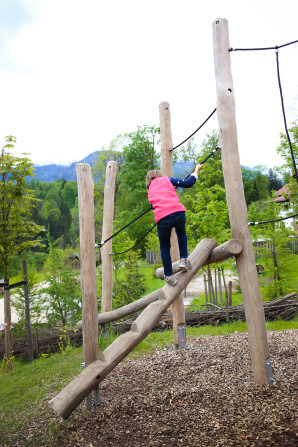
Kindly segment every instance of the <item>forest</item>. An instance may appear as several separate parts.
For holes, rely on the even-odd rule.
[[[46,310],[49,324],[68,323],[74,324],[81,318],[79,272],[79,255],[80,249],[77,181],[58,180],[48,183],[35,178],[33,164],[29,158],[18,158],[13,156],[13,150],[17,139],[8,136],[2,152],[0,202],[4,209],[9,197],[12,216],[7,220],[4,211],[0,216],[2,229],[0,237],[0,277],[6,283],[22,279],[22,259],[26,260],[28,265],[30,294],[32,313],[37,318]],[[159,168],[159,155],[160,131],[158,126],[139,126],[136,131],[118,136],[99,152],[92,168],[94,184],[95,226],[96,242],[100,242],[103,214],[104,188],[106,167],[109,160],[117,161],[117,171],[115,195],[114,233],[145,211],[149,205],[145,180],[147,171]],[[212,237],[220,244],[230,237],[230,229],[220,151],[217,151],[204,166],[194,187],[189,190],[178,190],[178,194],[187,211],[187,230],[189,250],[193,249],[200,239]],[[287,145],[286,136],[282,134],[278,151],[284,159],[284,164],[279,168],[260,166],[242,167],[242,175],[249,220],[253,222],[272,220],[297,213],[297,183],[293,177],[293,168]],[[157,230],[149,231],[154,224],[153,213],[145,214],[137,223],[128,227],[113,239],[113,252],[120,253],[137,244],[132,250],[114,257],[114,306],[118,307],[130,300],[138,299],[146,289],[146,279],[140,272],[138,267],[146,255],[146,249],[159,253]],[[262,257],[274,280],[266,287],[274,299],[281,291],[286,293],[290,286],[289,274],[293,253],[290,246],[291,240],[297,236],[292,218],[286,224],[282,221],[274,224],[251,227],[252,240],[268,240],[273,248],[262,253]],[[182,178],[193,171],[195,165],[218,146],[218,135],[214,130],[199,145],[193,137],[181,148],[174,152],[174,165],[178,176]],[[290,131],[296,158],[298,151],[298,124],[293,124]],[[277,192],[284,185],[289,185],[288,194],[284,192],[286,205],[276,202]],[[51,299],[43,299],[38,284],[42,281],[46,282]],[[23,296],[13,299],[14,306],[23,315]],[[100,251],[97,252],[99,308],[100,306]],[[15,219],[14,226],[8,231],[9,219]],[[124,267],[126,271],[125,279],[119,273]],[[189,172],[178,172],[180,167]]]

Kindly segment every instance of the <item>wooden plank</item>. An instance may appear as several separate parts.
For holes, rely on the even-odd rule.
[[[240,254],[236,256],[236,261],[240,285],[242,291],[248,330],[250,352],[255,382],[259,384],[268,384],[266,361],[269,357],[269,352],[262,301],[255,264],[255,258],[248,223],[247,210],[244,193],[238,147],[237,131],[235,113],[235,101],[231,67],[230,54],[228,50],[230,46],[229,42],[228,23],[226,19],[220,18],[213,22],[214,61],[215,67],[217,102],[217,112],[219,128],[219,138],[221,149],[223,171],[232,237],[241,241],[243,248]]]

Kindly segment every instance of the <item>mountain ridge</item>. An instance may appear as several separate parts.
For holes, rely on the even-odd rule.
[[[88,163],[92,167],[96,160],[100,151],[96,151],[91,153],[80,161],[71,163],[70,165],[62,165],[53,163],[53,164],[38,166],[40,165],[34,166],[35,172],[34,178],[46,182],[52,182],[61,179],[69,181],[77,181],[76,175],[76,171],[75,167],[77,163]],[[173,176],[183,176],[191,172],[189,164],[182,161],[177,161],[173,167]]]

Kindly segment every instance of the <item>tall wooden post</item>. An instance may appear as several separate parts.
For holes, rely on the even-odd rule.
[[[33,359],[33,346],[31,328],[30,312],[29,293],[28,281],[27,266],[26,260],[22,260],[23,275],[24,287],[25,309],[26,327],[27,338],[28,350],[28,357],[29,363],[32,363]]]
[[[103,222],[102,233],[102,241],[103,241],[112,235],[113,229],[114,207],[114,196],[117,162],[113,161],[109,161],[106,170],[104,194]],[[101,247],[102,273],[102,285],[101,308],[101,312],[107,312],[112,310],[113,277],[113,260],[110,254],[112,251],[112,239]]]
[[[170,106],[168,102],[163,102],[159,104],[160,124],[161,146],[161,170],[164,176],[173,176],[173,151],[168,150],[173,147],[172,140],[171,127]],[[173,321],[174,343],[177,347],[184,347],[186,338],[185,327],[185,312],[182,293],[175,300],[172,305],[173,313]],[[177,237],[174,229],[171,236],[171,252],[172,262],[179,260],[179,250]]]
[[[250,353],[255,382],[259,384],[268,384],[271,380],[268,372],[269,352],[263,307],[255,263],[255,259],[248,224],[247,210],[244,193],[238,149],[238,144],[235,114],[235,104],[229,48],[229,42],[228,23],[226,19],[221,18],[213,22],[214,61],[215,67],[217,98],[217,112],[219,127],[219,137],[221,148],[222,162],[228,208],[231,227],[232,237],[241,240],[243,249],[240,254],[236,256],[236,260],[240,285],[242,291],[248,332]]]
[[[90,165],[86,163],[77,163],[76,169],[78,188],[79,219],[80,227],[80,266],[82,299],[82,324],[83,346],[83,356],[86,367],[95,361],[99,359],[98,344],[98,328],[97,317],[98,313],[97,298],[96,273],[95,237],[94,220],[94,186],[91,173]],[[90,408],[92,404],[92,395],[87,397],[87,408]],[[95,394],[95,401],[97,401],[97,388]]]

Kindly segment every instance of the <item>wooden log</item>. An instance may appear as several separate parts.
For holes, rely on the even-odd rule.
[[[220,18],[213,22],[214,59],[217,97],[217,114],[219,126],[219,140],[221,148],[222,163],[230,222],[232,238],[238,239],[242,242],[243,250],[236,258],[239,280],[244,302],[248,331],[249,343],[254,379],[256,383],[265,385],[269,383],[266,361],[269,357],[269,350],[262,301],[255,264],[255,258],[248,223],[247,209],[245,200],[241,169],[238,150],[238,143],[235,113],[235,102],[229,49],[230,45],[229,40],[228,23],[226,19]]]
[[[191,255],[192,270],[177,275],[178,282],[174,287],[167,284],[164,286],[159,300],[149,305],[146,309],[135,321],[132,326],[130,331],[117,338],[102,354],[101,358],[90,365],[55,397],[50,401],[50,405],[58,415],[66,419],[71,413],[80,403],[88,393],[98,385],[116,365],[146,337],[154,325],[161,317],[166,310],[182,292],[185,287],[194,276],[199,268],[203,265],[216,243],[214,239],[206,239],[201,241]]]
[[[159,299],[159,295],[162,289],[158,289],[150,294],[135,301],[127,305],[115,310],[98,315],[98,324],[103,324],[123,318],[136,312],[144,308],[149,304]],[[230,240],[216,247],[212,251],[210,256],[203,265],[208,265],[214,262],[218,262],[222,260],[226,259],[236,254],[241,252],[242,244],[237,240]],[[159,277],[156,272],[156,277],[162,278],[164,277],[163,269],[157,269],[157,273],[159,270]],[[175,262],[173,265],[173,269],[176,274],[178,271],[178,266],[179,262]],[[206,296],[206,302],[208,302],[206,281],[204,280]],[[79,328],[82,327],[82,321],[79,321],[77,325]],[[191,269],[191,263],[189,259],[188,264],[188,268]]]
[[[171,125],[170,106],[168,102],[163,102],[159,104],[160,124],[161,150],[161,169],[164,176],[173,176],[173,151],[168,150],[173,147],[171,129]],[[174,344],[179,348],[179,326],[185,326],[185,313],[182,292],[177,298],[173,304],[173,322]],[[179,261],[179,253],[178,242],[175,230],[173,228],[171,238],[171,255],[172,261]]]
[[[112,235],[113,231],[114,205],[114,196],[117,162],[115,161],[109,161],[106,168],[104,195],[103,221],[102,234],[102,242]],[[110,254],[112,251],[112,239],[106,243],[101,247],[102,270],[102,285],[101,308],[101,312],[107,312],[112,310],[113,279],[113,259]]]
[[[80,265],[82,298],[82,321],[83,343],[83,355],[86,367],[87,366],[98,359],[98,331],[97,316],[98,312],[97,301],[96,272],[95,237],[94,222],[94,187],[89,164],[85,163],[77,163],[76,169],[78,188],[79,217],[80,229]]]
[[[161,288],[129,304],[115,310],[108,312],[98,314],[98,325],[107,323],[118,320],[141,310],[148,306],[151,303],[159,299],[159,296],[161,292]],[[82,321],[77,322],[77,327],[80,328],[82,327]]]
[[[242,243],[237,239],[232,239],[214,248],[210,256],[204,265],[209,265],[213,263],[222,261],[232,257],[240,253],[242,249]],[[156,271],[156,277],[160,279],[164,279],[164,269],[159,267]],[[179,261],[172,264],[174,274],[179,271]]]

